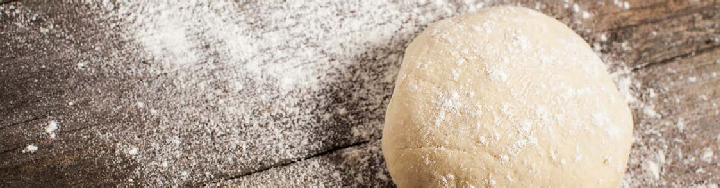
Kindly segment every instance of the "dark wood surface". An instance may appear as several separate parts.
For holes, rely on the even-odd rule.
[[[141,162],[122,154],[119,143],[147,144],[143,140],[157,139],[152,127],[163,120],[135,108],[135,100],[141,95],[146,102],[168,96],[155,96],[163,87],[146,89],[145,83],[160,85],[172,82],[165,77],[142,72],[133,68],[154,60],[142,54],[140,47],[119,34],[122,28],[113,26],[114,20],[97,21],[104,13],[86,4],[52,1],[20,1],[0,4],[6,11],[12,6],[23,11],[16,15],[4,11],[0,20],[0,187],[20,187],[95,186],[155,184],[142,178],[152,174],[142,170]],[[635,139],[627,176],[632,177],[630,186],[680,187],[720,183],[720,85],[720,32],[720,1],[631,0],[629,10],[618,6],[611,1],[582,1],[577,3],[593,15],[585,20],[561,1],[528,1],[493,3],[487,5],[518,4],[532,8],[539,4],[545,7],[540,10],[568,24],[591,44],[596,44],[606,63],[620,67],[625,66],[635,83],[631,88],[639,102],[634,103]],[[392,186],[379,149],[380,129],[385,106],[370,106],[367,110],[354,113],[356,119],[339,119],[336,123],[321,122],[316,131],[319,136],[311,141],[321,143],[315,147],[298,146],[300,151],[294,157],[264,158],[249,157],[233,166],[221,167],[209,160],[200,160],[194,169],[212,175],[180,182],[185,185],[253,186],[297,186],[322,184],[332,186]],[[192,142],[188,148],[212,147],[203,144],[222,144],[222,141],[204,141],[196,129],[177,129],[177,134]],[[348,132],[363,123],[377,128],[366,136],[330,136],[324,129],[334,132]],[[56,139],[48,139],[43,126],[52,119],[63,123]],[[361,71],[373,70],[372,64],[389,58],[385,57],[361,57],[351,61],[369,66],[356,68]],[[351,108],[362,104],[340,96],[326,108],[342,106]],[[385,101],[391,95],[392,82],[367,81],[359,84],[383,84],[387,92],[376,96]],[[652,177],[647,160],[657,164],[659,178]],[[31,142],[41,149],[31,154],[21,152]],[[151,105],[172,109],[179,106],[170,102],[158,102]],[[78,62],[106,62],[84,68],[78,68]],[[199,124],[206,121],[203,111],[193,115]],[[373,50],[401,53],[403,49],[385,49],[381,46]],[[412,39],[413,34],[393,42],[406,43]],[[334,94],[354,88],[335,88]],[[52,33],[42,31],[54,24]],[[176,111],[180,116],[189,111]],[[713,155],[703,158],[711,150]],[[601,41],[601,34],[608,39]]]

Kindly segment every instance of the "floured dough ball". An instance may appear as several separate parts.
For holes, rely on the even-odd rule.
[[[550,17],[528,9],[516,7],[496,7],[482,10],[477,13],[440,21],[431,25],[414,40],[407,49],[391,101],[387,110],[382,147],[389,171],[394,182],[400,187],[617,187],[625,171],[630,150],[633,121],[630,110],[614,84],[601,61],[584,40],[563,24]]]

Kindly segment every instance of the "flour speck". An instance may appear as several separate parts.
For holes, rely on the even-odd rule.
[[[38,147],[37,146],[33,144],[30,144],[26,146],[25,149],[22,150],[22,153],[33,153],[37,151],[38,149]]]
[[[47,126],[45,127],[45,131],[52,139],[56,138],[56,134],[55,131],[59,129],[59,123],[55,120],[51,120],[53,121],[48,122]]]

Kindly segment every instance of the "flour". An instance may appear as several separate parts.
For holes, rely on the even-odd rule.
[[[644,168],[647,174],[651,175],[652,178],[656,180],[660,178],[660,171],[659,167],[656,162],[650,161],[646,161]]]
[[[30,144],[26,146],[25,149],[22,150],[22,153],[33,153],[37,151],[38,149],[38,147],[34,144]]]
[[[710,148],[705,148],[701,156],[701,160],[708,163],[712,162],[713,156],[714,158],[714,153],[712,149]]]
[[[54,139],[56,138],[56,134],[55,131],[58,130],[59,126],[59,123],[57,121],[53,120],[47,123],[49,124],[45,127],[45,131],[50,137],[50,138]]]
[[[389,4],[382,2],[347,3],[337,2],[310,2],[304,3],[209,1],[172,2],[106,1],[98,7],[105,11],[108,19],[117,20],[124,32],[125,37],[143,49],[150,65],[129,65],[148,74],[158,76],[168,84],[145,83],[149,88],[158,87],[161,92],[148,92],[148,96],[136,95],[138,111],[150,110],[152,117],[163,120],[153,127],[154,133],[139,140],[119,138],[138,149],[123,147],[124,152],[141,164],[134,179],[138,182],[160,185],[218,181],[229,175],[253,171],[275,164],[289,163],[329,149],[356,142],[379,138],[384,110],[390,95],[405,44],[410,40],[423,24],[436,20],[443,15],[434,12],[451,12],[451,5],[443,4],[422,11],[433,14],[426,15],[407,12],[415,5]],[[152,175],[163,171],[163,176]]]
[[[630,7],[630,3],[625,1],[615,0],[613,0],[613,4],[621,8],[625,9],[629,9]]]
[[[182,185],[188,183],[216,181],[280,164],[297,163],[292,166],[271,168],[268,173],[260,173],[237,179],[242,184],[258,185],[250,177],[270,178],[279,185],[292,185],[294,177],[283,177],[291,173],[300,175],[305,183],[354,186],[390,181],[386,174],[375,142],[380,136],[384,113],[406,45],[429,23],[460,14],[468,13],[499,4],[495,1],[478,2],[434,1],[416,3],[367,1],[362,3],[336,2],[282,2],[278,1],[256,2],[218,1],[158,1],[104,0],[86,2],[101,9],[105,14],[99,22],[109,20],[122,32],[127,41],[137,46],[144,54],[138,55],[148,63],[122,65],[130,72],[135,71],[148,78],[131,92],[128,104],[151,121],[135,134],[102,134],[110,142],[120,142],[117,154],[137,162],[138,168],[128,182],[159,186]],[[636,112],[648,112],[640,116],[661,116],[652,105],[639,98],[641,86],[624,63],[603,56],[620,91]],[[341,164],[323,166],[329,161],[324,158],[303,159],[329,149],[369,140],[375,144],[360,150],[347,149],[352,166],[345,167]],[[639,143],[640,147],[633,148],[636,165],[653,157],[659,143]],[[66,128],[65,121],[39,122],[39,132],[56,139],[56,133]],[[628,170],[625,184],[632,185],[656,174],[653,166],[647,170]],[[593,19],[593,15],[580,7],[594,7],[586,4],[571,4],[566,0],[567,8],[584,19]],[[28,12],[21,7],[5,6],[0,11],[0,20]],[[512,76],[498,69],[488,72],[497,82],[508,82]],[[491,144],[503,137],[496,133],[478,141],[484,145]],[[23,153],[37,152],[39,143],[25,146]],[[50,24],[41,26],[41,33],[51,33],[57,26]],[[76,69],[91,67],[93,62],[74,62]],[[602,33],[598,47],[609,45],[607,35]],[[489,34],[494,30],[490,26],[471,29]],[[12,23],[23,27],[34,18],[28,15],[23,21]],[[628,10],[630,3],[615,0],[615,5]],[[351,185],[336,180],[312,178],[335,177],[335,173]],[[545,4],[532,4],[527,7],[545,8]],[[448,76],[457,77],[463,72],[452,71]],[[622,49],[629,49],[629,43],[621,43]],[[68,105],[73,106],[82,101],[69,101]],[[125,62],[102,62],[108,64],[121,64]],[[573,161],[584,160],[579,154]],[[662,169],[662,163],[657,162],[657,169]],[[707,159],[703,153],[698,160]],[[375,170],[368,175],[362,171]],[[519,124],[526,130],[528,124]],[[491,177],[487,183],[495,184]]]

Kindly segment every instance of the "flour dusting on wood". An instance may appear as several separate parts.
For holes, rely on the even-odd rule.
[[[406,45],[431,22],[505,3],[493,1],[363,2],[304,2],[170,1],[88,0],[84,1],[62,1],[72,6],[88,6],[98,11],[97,17],[87,17],[86,23],[104,23],[102,32],[73,30],[60,14],[45,14],[28,6],[37,2],[16,2],[0,5],[0,21],[6,45],[16,45],[14,53],[30,49],[37,57],[60,56],[22,65],[31,70],[58,71],[46,77],[30,77],[20,89],[42,85],[44,81],[61,78],[53,87],[82,92],[66,92],[58,102],[44,98],[37,104],[60,104],[52,112],[73,115],[53,117],[42,114],[18,128],[3,125],[4,135],[15,136],[2,149],[31,161],[44,154],[50,158],[74,151],[92,151],[78,158],[62,156],[68,162],[94,159],[88,165],[109,158],[109,162],[100,165],[137,166],[121,182],[127,185],[173,186],[184,185],[300,186],[307,185],[351,186],[383,186],[391,184],[378,143],[386,107]],[[616,7],[617,14],[644,8],[642,2],[614,0],[610,2],[578,2],[566,0],[550,3],[515,3],[547,13],[553,13],[591,43],[608,67],[618,88],[632,108],[635,116],[635,139],[623,186],[680,186],[717,187],[717,178],[705,181],[687,177],[687,172],[704,177],[716,177],[719,147],[710,143],[706,148],[684,149],[685,144],[698,141],[706,132],[694,116],[720,113],[717,94],[703,89],[717,84],[718,60],[706,60],[707,54],[693,53],[682,57],[702,59],[702,69],[688,70],[673,60],[662,66],[650,65],[641,69],[664,73],[663,80],[642,80],[645,73],[635,66],[635,59],[654,58],[652,49],[641,57],[627,57],[621,55],[644,47],[642,41],[611,30],[593,31],[593,26],[607,13],[594,10],[603,3]],[[90,80],[101,83],[128,82],[131,86],[108,89],[83,82],[77,88],[71,83],[85,75],[106,75],[112,81]],[[689,16],[682,21],[696,23],[697,28],[708,24],[701,19],[717,17],[709,13]],[[497,82],[512,82],[514,78],[499,69],[487,72]],[[121,49],[106,49],[110,34],[119,34],[123,38],[111,38],[128,43]],[[495,132],[478,138],[478,145],[488,145],[504,137]],[[489,24],[469,28],[477,34],[487,34],[497,31]],[[556,158],[558,164],[586,160],[580,154],[567,159]],[[642,36],[646,38],[673,38],[659,30]],[[698,109],[676,109],[671,106],[689,106],[689,102],[708,104]],[[532,137],[516,141],[517,149],[533,143]],[[697,43],[716,45],[720,35]],[[516,50],[529,48],[518,35]],[[46,48],[49,43],[64,43],[67,48]],[[123,122],[103,121],[124,116],[132,121]],[[460,77],[462,70],[449,71],[447,77]],[[481,104],[472,104],[479,114],[493,112],[482,110]],[[73,43],[90,37],[95,44]],[[488,186],[506,176],[488,178]],[[676,41],[664,41],[668,46],[682,50],[686,48],[673,46]],[[536,128],[520,122],[518,126],[525,130]],[[713,140],[701,141],[718,143],[720,135],[715,135]],[[686,166],[694,166],[691,171],[677,171]],[[548,114],[546,118],[569,122]],[[16,31],[25,31],[22,36],[11,35]],[[10,56],[6,61],[27,58]],[[459,60],[457,64],[466,65],[469,60]],[[474,95],[457,91],[459,96]],[[103,109],[95,112],[91,104]],[[82,47],[82,52],[67,50]],[[458,101],[445,101],[451,106]],[[538,63],[554,63],[550,59]],[[536,114],[544,114],[539,106]],[[567,96],[579,94],[567,91]]]

